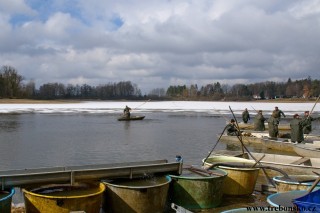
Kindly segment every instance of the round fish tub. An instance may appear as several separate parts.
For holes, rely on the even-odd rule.
[[[106,186],[106,190],[104,194],[103,205],[103,210],[107,213],[149,213],[151,212],[156,213],[160,213],[164,212],[166,205],[167,196],[169,188],[169,184],[171,181],[171,177],[167,176],[160,177],[151,177],[139,179],[120,179],[114,180],[110,182],[104,181],[103,182]]]
[[[284,192],[296,190],[306,190],[310,187],[311,187],[313,183],[317,178],[319,176],[311,175],[289,175],[290,179],[287,179],[283,176],[279,176],[273,177],[273,179],[276,185],[277,192]],[[316,187],[319,188],[320,186],[320,182]]]
[[[291,191],[279,193],[276,193],[268,196],[267,198],[267,202],[274,207],[280,207],[278,206],[285,207],[294,207],[293,200],[297,198],[301,197],[307,194],[308,194],[308,192],[303,190],[294,190],[296,191]]]
[[[226,172],[220,169],[213,169],[209,171],[215,173],[210,176],[203,176],[188,170],[183,170],[183,173],[179,176],[171,175],[172,181],[170,185],[170,193],[169,193],[171,197],[170,202],[174,203],[187,209],[193,210],[198,209],[207,209],[216,207],[220,205],[222,201],[223,192],[222,189],[223,184],[227,176]],[[214,174],[219,174],[215,176]]]
[[[51,185],[47,185],[32,189],[28,188],[23,189],[24,198],[25,202],[25,208],[27,213],[39,212],[54,213],[68,213],[72,211],[81,211],[93,213],[99,213],[101,208],[103,193],[105,189],[105,185],[101,183],[97,184],[91,183],[83,183],[72,186],[68,184]]]
[[[240,166],[247,166],[246,168],[242,168],[230,166],[217,166],[228,173],[227,177],[223,185],[223,193],[227,195],[233,195],[237,196],[244,195],[249,195],[253,193],[258,176],[260,168],[250,168],[254,165],[254,161],[251,160],[228,156],[215,156],[207,159],[205,165],[209,166],[213,164],[220,163],[233,163]]]
[[[12,197],[15,193],[15,192],[14,188],[12,188],[8,190],[3,190],[2,192],[0,189],[0,212],[3,213],[11,213]]]

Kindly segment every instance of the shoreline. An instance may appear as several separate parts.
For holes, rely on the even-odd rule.
[[[14,99],[0,98],[0,104],[61,104],[74,103],[78,103],[90,101],[101,102],[101,101],[105,102],[116,101],[137,101],[135,100],[126,100],[122,99],[118,100],[110,100],[90,99],[81,100],[79,99],[66,99],[46,100],[25,99]],[[250,102],[255,103],[253,102],[262,103],[315,103],[316,100],[310,99],[302,100],[304,99],[269,99],[267,100],[260,100],[242,101],[245,102]],[[211,100],[213,102],[240,102],[238,101],[213,101]],[[181,100],[170,100],[173,101],[183,101]],[[184,100],[187,101],[194,101],[192,100]],[[210,102],[210,100],[209,100],[205,101],[206,102]],[[198,100],[197,100],[193,100],[196,101],[202,102]],[[153,100],[156,101],[160,101],[158,100]],[[142,100],[140,101],[144,101],[146,100]]]
[[[80,103],[85,101],[83,100],[64,100],[60,99],[56,100],[43,100],[25,99],[0,99],[0,104],[57,104],[74,103]]]

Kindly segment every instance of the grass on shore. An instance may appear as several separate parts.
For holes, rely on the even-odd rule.
[[[82,101],[78,100],[42,100],[24,99],[0,99],[0,104],[54,104],[71,103],[78,103]]]

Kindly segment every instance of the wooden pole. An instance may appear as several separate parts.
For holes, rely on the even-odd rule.
[[[251,106],[254,110],[255,111],[258,113],[258,111],[252,106]]]
[[[316,101],[311,110],[309,113],[308,117],[310,117],[311,113],[312,114],[315,107],[319,100],[320,96],[320,94],[317,99],[316,100]]]
[[[224,115],[218,110],[214,108],[212,109],[216,111],[228,122],[229,122],[228,118]]]
[[[255,167],[259,162],[260,164],[260,161],[265,157],[265,153],[264,155],[251,167]]]
[[[216,143],[205,159],[202,165],[202,167],[205,163],[205,162],[209,157],[210,156],[217,145],[225,131],[227,126],[225,126],[225,127],[221,134]]]
[[[229,108],[235,121],[237,129],[238,129],[238,135],[237,136],[240,141],[242,145],[241,147],[242,149],[242,154],[244,154],[244,145],[242,141],[242,136],[240,131],[240,127],[239,126],[236,118],[233,112],[233,111],[229,105]]]
[[[310,111],[308,116],[307,117],[308,120],[313,111],[315,107],[319,100],[320,96],[320,95],[319,95],[315,102],[315,103],[312,108],[311,111]],[[308,136],[307,134],[304,139],[305,140]],[[312,122],[312,121],[311,120],[311,122]]]
[[[312,186],[308,189],[308,193],[311,193],[313,190],[317,185],[320,181],[320,175],[315,181]]]
[[[148,99],[148,100],[144,102],[138,106],[131,110],[135,110],[148,102],[152,100],[150,99]]]

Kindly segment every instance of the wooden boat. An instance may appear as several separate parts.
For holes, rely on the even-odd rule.
[[[294,148],[293,150],[294,143],[289,142],[288,140],[274,139],[261,139],[261,144],[268,149],[277,150],[279,151],[290,152],[294,153]]]
[[[274,140],[272,139],[263,139],[261,142],[263,146],[269,149],[270,149],[287,152],[291,152],[296,153],[294,149],[294,148],[296,145],[294,143],[290,142],[292,140],[284,139],[284,140],[279,138]],[[304,141],[304,145],[305,144],[312,146],[316,146],[316,141],[308,140],[312,138],[310,137],[309,139]],[[306,157],[316,157],[314,156],[303,156]],[[320,145],[317,146],[320,148]]]
[[[238,123],[240,129],[244,130],[249,129],[254,129],[254,124],[252,123]],[[290,126],[290,124],[288,123],[281,123],[278,125],[278,129],[281,130],[287,131],[291,129]],[[266,122],[265,124],[265,128],[267,131],[268,127],[268,125]]]
[[[308,134],[304,134],[304,140],[305,140],[320,141],[320,135]]]
[[[261,145],[261,147],[266,147],[264,148],[269,149],[291,153],[295,153],[294,148],[293,150],[294,144],[295,143],[291,143],[291,139],[287,138],[270,138],[268,137],[268,133],[260,132],[250,132],[252,133],[243,132],[241,137],[242,141],[245,145],[253,146],[257,146]],[[236,136],[230,136],[225,134],[221,136],[220,141],[222,141],[220,142],[241,144],[238,137]],[[320,136],[316,135],[311,135],[308,137],[306,137],[305,143],[311,144],[316,140],[320,140]],[[319,147],[320,149],[320,144]]]
[[[238,158],[239,162],[243,158],[249,159],[253,165],[256,161],[252,159],[254,158],[260,160],[257,166],[265,168],[260,170],[255,190],[262,191],[275,191],[275,186],[271,184],[272,177],[282,175],[284,175],[283,172],[288,175],[314,175],[313,171],[320,173],[320,158],[306,158],[299,156],[284,155],[274,154],[270,154],[251,152],[250,155],[247,153],[242,154],[241,152],[237,151],[219,150],[212,154],[208,159],[215,156],[228,157]]]
[[[292,175],[314,175],[313,171],[320,172],[320,158],[307,158],[299,156],[283,155],[275,154],[257,153],[251,152],[252,156],[251,156],[247,154],[246,152],[244,157],[246,157],[251,160],[253,160],[252,155],[255,159],[262,159],[260,162],[262,165],[267,166],[278,168],[286,172],[287,174]],[[280,175],[275,172],[271,172],[271,177],[276,176],[275,174]]]
[[[259,133],[253,134],[249,136],[241,136],[241,137],[243,144],[255,147],[257,147],[275,150],[294,153],[293,146],[294,144],[288,141],[290,140],[287,139],[279,138],[275,139],[273,138],[269,138],[267,133],[263,133],[257,134]],[[220,139],[221,142],[228,143],[237,144],[241,145],[241,144],[238,137],[236,136],[222,135]]]
[[[144,116],[130,116],[129,118],[122,116],[118,118],[118,121],[127,121],[138,120],[142,120],[146,117]]]
[[[242,142],[245,144],[251,145],[252,144],[257,144],[261,145],[262,144],[261,140],[262,142],[263,137],[257,137],[253,135],[249,136],[241,136]],[[239,138],[236,136],[232,136],[224,134],[223,134],[220,139],[221,142],[230,143],[236,143],[240,144]],[[221,135],[217,136],[220,137],[220,136]]]
[[[300,143],[302,144],[295,144],[293,147],[294,151],[299,155],[303,157],[318,158],[320,158],[320,145],[314,144],[307,144],[309,143],[304,144]]]

